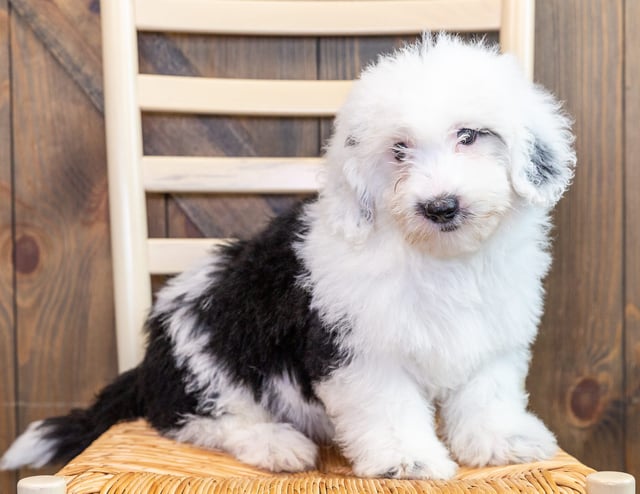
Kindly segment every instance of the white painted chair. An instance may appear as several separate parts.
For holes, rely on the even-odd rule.
[[[246,0],[111,0],[102,2],[105,90],[112,242],[119,369],[123,371],[136,365],[143,356],[142,324],[151,302],[150,274],[168,274],[181,271],[195,258],[204,254],[212,244],[211,240],[150,239],[147,234],[145,192],[209,192],[290,193],[311,192],[317,188],[316,177],[323,160],[316,158],[192,158],[142,156],[141,112],[169,112],[223,115],[294,116],[333,116],[348,92],[351,81],[246,80],[146,75],[138,74],[137,31],[157,31],[266,36],[338,36],[419,34],[422,30],[472,32],[499,31],[502,48],[518,55],[529,76],[533,76],[534,0],[360,0],[356,1]]]
[[[139,74],[138,67],[137,32],[142,31],[271,36],[339,36],[419,34],[423,30],[469,32],[500,31],[501,48],[517,55],[529,76],[533,76],[534,24],[534,0],[359,0],[355,1],[251,0],[101,0],[104,58],[104,78],[113,262],[119,370],[124,371],[138,364],[143,355],[143,322],[151,303],[150,274],[171,274],[181,271],[195,258],[203,255],[216,239],[149,239],[145,203],[145,192],[276,193],[315,192],[317,172],[322,165],[321,158],[171,157],[144,156],[142,148],[141,112],[172,112],[189,114],[322,117],[334,115],[350,87],[350,81],[245,80],[185,77]],[[590,479],[590,494],[635,492],[628,477],[611,477],[601,473]],[[36,492],[64,493],[57,476],[49,483],[44,478],[22,480],[19,489],[20,494]],[[97,480],[87,481],[92,472],[83,472],[83,483],[72,479],[68,488],[74,492],[113,492]],[[105,475],[108,460],[103,460],[94,475]],[[144,492],[131,487],[116,492]],[[60,475],[71,475],[66,467]],[[51,490],[39,490],[48,484]]]

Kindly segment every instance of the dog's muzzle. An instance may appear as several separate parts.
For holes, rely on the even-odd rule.
[[[435,223],[443,225],[451,222],[456,219],[460,211],[459,199],[455,196],[449,195],[436,198],[421,205],[421,212],[426,218]]]

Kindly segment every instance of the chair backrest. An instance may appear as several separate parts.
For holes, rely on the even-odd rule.
[[[316,191],[318,171],[322,164],[321,158],[175,157],[143,156],[141,112],[166,112],[219,115],[284,116],[333,116],[349,89],[351,81],[254,80],[172,76],[140,74],[138,68],[137,34],[141,31],[271,36],[341,36],[418,34],[425,30],[463,32],[499,31],[502,49],[518,55],[529,77],[533,72],[534,0],[308,0],[103,0],[101,6],[103,40],[105,108],[118,358],[119,369],[123,371],[138,364],[143,354],[142,326],[152,300],[150,274],[171,274],[181,271],[195,258],[202,256],[215,243],[216,239],[157,239],[148,237],[145,192],[195,192],[304,193]]]

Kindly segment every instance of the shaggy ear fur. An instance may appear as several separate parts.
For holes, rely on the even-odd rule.
[[[530,99],[525,117],[526,127],[518,139],[515,147],[512,168],[512,183],[517,193],[532,203],[540,206],[551,207],[557,203],[572,180],[576,158],[573,146],[574,138],[570,128],[571,122],[567,115],[562,111],[561,106],[553,97],[541,88],[533,86],[531,90]]]
[[[359,140],[352,135],[343,136],[337,129],[326,152],[327,164],[327,177],[326,184],[322,193],[324,201],[327,206],[327,218],[330,223],[332,230],[343,235],[349,240],[356,243],[364,240],[373,227],[375,214],[375,202],[372,194],[367,188],[367,178],[363,176],[364,167],[358,154]]]

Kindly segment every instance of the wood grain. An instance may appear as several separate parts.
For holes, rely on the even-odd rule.
[[[13,60],[21,60],[12,69],[14,148],[17,282],[16,291],[18,338],[18,426],[22,431],[30,421],[55,414],[65,413],[73,406],[86,405],[97,390],[115,375],[116,365],[108,223],[106,165],[102,116],[19,15],[11,17],[11,47]]]
[[[640,2],[628,0],[625,4],[625,97],[624,103],[626,140],[624,153],[625,173],[625,312],[625,351],[624,355],[626,375],[626,428],[625,441],[626,471],[640,479],[640,250],[640,195],[637,188],[640,183],[640,133],[638,129],[640,122]]]
[[[82,2],[76,0],[73,4],[68,0],[48,1],[44,2],[31,0],[11,0],[12,7],[37,35],[46,48],[67,71],[68,75],[79,85],[94,105],[101,112],[103,107],[101,52],[98,50],[100,33],[97,15],[89,10],[88,15],[80,16],[75,19],[67,17],[59,4],[66,6],[66,11],[79,12]],[[86,32],[79,31],[78,26],[83,26]],[[91,22],[86,21],[91,18]]]
[[[63,42],[68,45],[69,40],[77,39],[82,41],[82,47],[69,47],[67,51],[71,52],[76,49],[80,49],[87,50],[96,55],[101,66],[101,39],[100,0],[51,0],[55,5],[59,11],[68,21],[75,31],[74,34]],[[41,3],[30,0],[31,5],[42,8]],[[98,82],[102,83],[101,73]],[[95,66],[91,68],[94,70]]]
[[[11,115],[10,54],[9,19],[9,8],[6,0],[0,0],[0,451],[4,451],[13,439],[16,431],[15,368],[16,364],[15,347],[15,333],[13,297],[14,293],[13,283],[14,271],[12,254],[13,250],[12,199],[12,170]],[[1,472],[0,477],[0,492],[9,494],[15,491],[16,476],[14,472]]]
[[[206,36],[158,35],[140,35],[141,71],[165,74],[250,78],[254,77],[315,79],[315,40],[292,40],[222,37],[213,40]],[[163,155],[248,156],[262,155],[283,156],[317,156],[319,152],[317,119],[307,119],[199,117],[191,118],[168,115],[144,116],[144,135],[145,153]],[[282,204],[290,204],[293,200],[278,196],[263,197],[244,195],[207,197],[200,195],[174,195],[168,204],[171,236],[191,235],[245,237],[258,231]]]
[[[537,3],[536,34],[536,79],[566,102],[566,109],[574,116],[578,162],[574,184],[556,211],[553,254],[555,260],[547,284],[548,291],[546,309],[528,383],[533,407],[557,435],[562,447],[595,468],[620,469],[624,468],[624,402],[622,365],[623,293],[623,171],[622,162],[623,136],[622,105],[623,30],[622,1],[570,0],[542,0]]]

